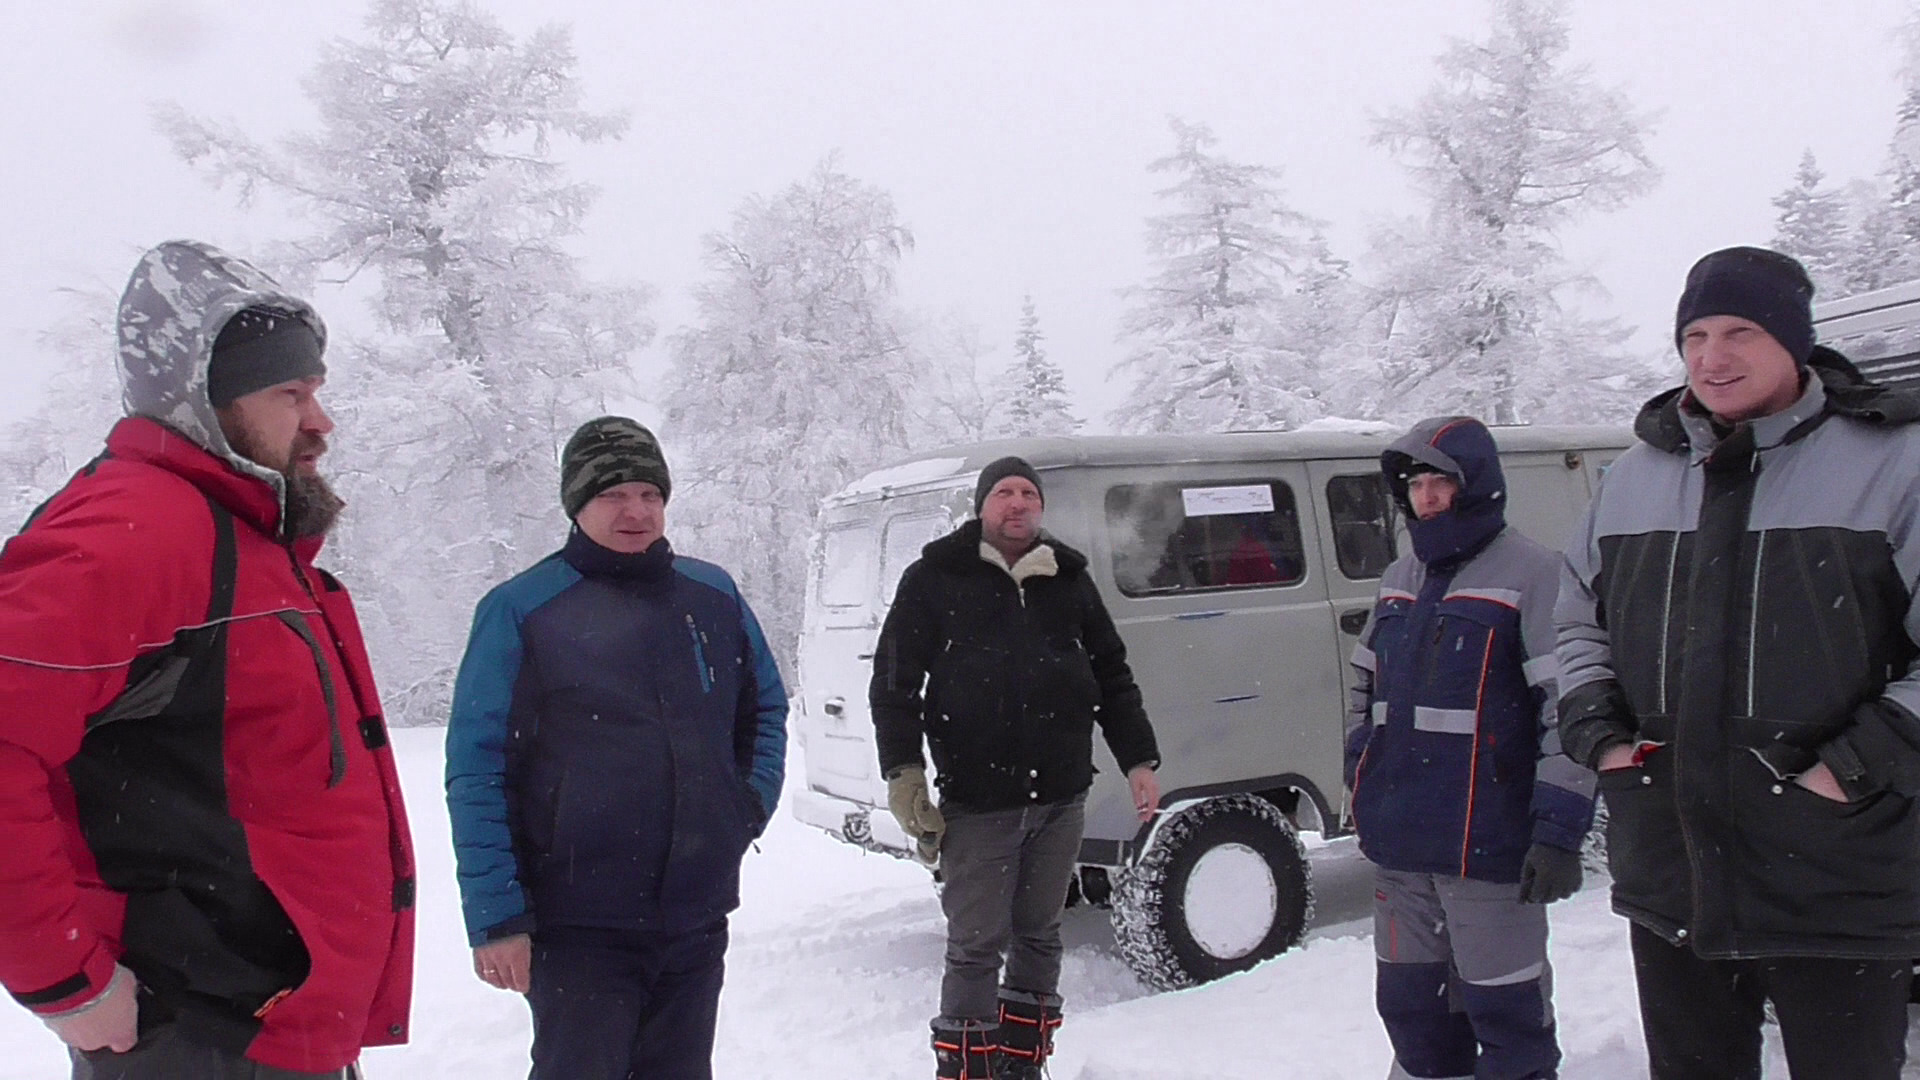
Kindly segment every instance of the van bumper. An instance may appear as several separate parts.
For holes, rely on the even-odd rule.
[[[792,814],[802,823],[821,829],[840,841],[902,859],[911,859],[910,846],[904,833],[891,814],[868,805],[808,788],[795,793],[791,805]]]

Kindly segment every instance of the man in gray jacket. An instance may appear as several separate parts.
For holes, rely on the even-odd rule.
[[[1676,342],[1686,362],[1687,384],[1651,400],[1635,423],[1641,441],[1613,463],[1570,550],[1556,618],[1561,675],[1560,729],[1567,754],[1598,769],[1608,808],[1614,908],[1628,919],[1653,1080],[1759,1078],[1763,1001],[1772,1000],[1795,1080],[1894,1080],[1903,1064],[1912,957],[1920,956],[1920,725],[1920,610],[1913,604],[1920,550],[1920,398],[1868,384],[1842,355],[1814,344],[1809,278],[1793,259],[1764,249],[1733,248],[1706,255],[1690,272],[1676,312]]]

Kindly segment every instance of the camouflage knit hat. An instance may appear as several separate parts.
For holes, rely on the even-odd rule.
[[[625,417],[605,416],[584,423],[569,440],[563,452],[561,466],[561,500],[569,519],[575,517],[596,495],[618,484],[637,481],[655,484],[664,500],[670,498],[671,488],[669,472],[657,439],[645,426]]]

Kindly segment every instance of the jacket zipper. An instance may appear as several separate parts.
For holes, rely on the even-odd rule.
[[[693,644],[696,662],[699,672],[703,692],[711,693],[712,687],[712,674],[707,664],[702,640],[692,615],[688,613],[684,617]]]
[[[1660,626],[1660,640],[1658,668],[1659,674],[1659,711],[1663,716],[1670,712],[1668,704],[1670,631],[1676,571],[1679,533],[1675,531],[1670,538],[1670,549],[1663,602],[1663,613]]]
[[[1760,588],[1767,532],[1763,530],[1758,533],[1752,587],[1750,597],[1750,621],[1748,643],[1748,661],[1746,705],[1746,716],[1755,716],[1757,640],[1758,617],[1761,600]]]

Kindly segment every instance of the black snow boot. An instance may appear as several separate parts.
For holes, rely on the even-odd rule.
[[[989,1021],[964,1020],[941,1016],[932,1021],[932,1043],[937,1065],[936,1080],[995,1080],[1000,1074],[993,1071],[993,1064],[998,1045],[998,1026]]]
[[[1038,1080],[1045,1075],[1045,1065],[1053,1051],[1054,1032],[1062,1023],[1062,998],[1056,994],[1003,989],[1000,994],[1000,1034],[995,1073],[996,1080]]]

